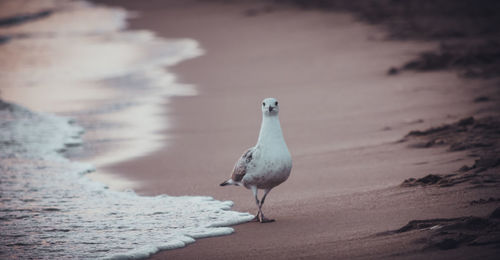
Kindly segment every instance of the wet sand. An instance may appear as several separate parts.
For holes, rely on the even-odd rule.
[[[452,72],[403,73],[395,77],[386,76],[386,71],[392,66],[401,64],[423,51],[437,47],[434,43],[385,41],[382,29],[357,22],[348,13],[325,13],[251,3],[230,4],[182,1],[150,1],[147,5],[138,1],[98,1],[111,5],[119,5],[141,14],[139,18],[131,20],[131,29],[149,29],[166,38],[194,38],[206,52],[205,56],[181,63],[172,69],[182,83],[197,85],[199,96],[174,98],[164,111],[173,126],[165,132],[165,147],[153,154],[111,166],[108,170],[140,183],[138,194],[208,195],[218,199],[235,201],[234,210],[256,212],[251,192],[240,187],[218,187],[219,183],[228,177],[234,163],[245,149],[255,144],[260,124],[260,100],[271,95],[280,100],[280,119],[294,162],[291,178],[270,193],[263,209],[267,216],[278,220],[269,224],[250,223],[236,226],[234,235],[200,240],[185,248],[157,253],[153,258],[210,259],[248,258],[283,259],[295,258],[412,257],[445,257],[492,256],[492,251],[479,247],[463,247],[450,251],[429,250],[421,251],[422,245],[414,242],[421,234],[417,231],[385,237],[375,236],[379,232],[398,229],[413,219],[448,218],[472,215],[487,216],[498,202],[474,204],[470,201],[498,196],[497,188],[467,189],[463,186],[441,187],[399,187],[405,179],[436,173],[452,173],[464,165],[473,165],[475,158],[462,151],[448,152],[445,146],[416,149],[399,142],[408,132],[455,121],[476,113],[489,104],[472,102],[483,89],[480,82],[459,78]]]

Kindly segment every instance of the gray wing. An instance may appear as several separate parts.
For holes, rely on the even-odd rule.
[[[240,182],[246,174],[248,166],[251,162],[253,159],[254,146],[245,152],[237,162],[233,170],[232,174],[231,179],[236,182]]]

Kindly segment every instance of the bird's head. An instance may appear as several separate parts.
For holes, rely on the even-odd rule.
[[[277,115],[279,111],[279,107],[278,102],[275,98],[267,98],[263,100],[262,105],[262,111],[264,115]]]

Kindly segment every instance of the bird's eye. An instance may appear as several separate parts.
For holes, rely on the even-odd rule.
[[[263,102],[262,105],[265,106],[265,102]]]
[[[275,105],[276,106],[278,106],[278,102],[276,100]]]

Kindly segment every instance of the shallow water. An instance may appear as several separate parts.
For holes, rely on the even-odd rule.
[[[3,2],[2,11],[7,10],[10,2],[17,12],[23,13],[23,8],[34,14],[41,10],[54,10],[50,16],[15,26],[0,27],[0,35],[8,35],[12,39],[0,47],[0,56],[4,62],[0,63],[0,79],[2,99],[15,102],[35,111],[49,112],[72,117],[86,129],[84,150],[91,153],[72,153],[79,159],[91,159],[91,163],[101,166],[147,154],[160,148],[164,136],[157,134],[169,126],[168,118],[164,114],[165,103],[169,103],[169,97],[180,95],[196,95],[194,86],[177,83],[175,75],[164,68],[203,54],[197,42],[191,39],[161,39],[149,31],[126,31],[126,19],[129,15],[124,9],[97,6],[81,1],[46,1],[13,1]],[[100,156],[94,156],[97,151]],[[17,13],[12,11],[11,16]]]
[[[138,196],[133,191],[123,192],[109,190],[102,184],[92,182],[82,174],[93,171],[92,165],[72,162],[60,156],[58,152],[79,143],[78,137],[82,129],[74,125],[67,119],[50,115],[33,113],[21,107],[3,103],[3,107],[0,111],[0,173],[1,193],[0,228],[2,235],[0,246],[0,257],[31,258],[84,258],[143,257],[162,249],[181,247],[197,238],[232,233],[232,228],[222,227],[252,219],[252,215],[227,210],[232,206],[232,202],[217,201],[209,197],[172,197],[164,195],[153,197]]]
[[[194,87],[176,83],[175,76],[163,68],[203,54],[196,42],[190,39],[172,40],[162,39],[147,31],[124,31],[128,13],[124,10],[97,6],[81,1],[54,0],[50,1],[3,1],[0,14],[5,17],[21,12],[32,13],[47,9],[53,10],[52,15],[13,26],[0,27],[0,34],[9,36],[10,40],[0,46],[0,74],[1,98],[22,105],[0,102],[0,246],[0,258],[82,258],[86,259],[144,257],[158,250],[181,247],[197,238],[232,233],[233,229],[227,226],[247,221],[253,217],[249,214],[230,211],[232,202],[215,200],[209,197],[173,197],[165,195],[153,197],[138,196],[132,191],[120,191],[109,189],[114,183],[101,184],[88,179],[89,173],[105,165],[153,152],[160,147],[162,136],[157,133],[169,127],[162,109],[170,96],[196,94]]]

